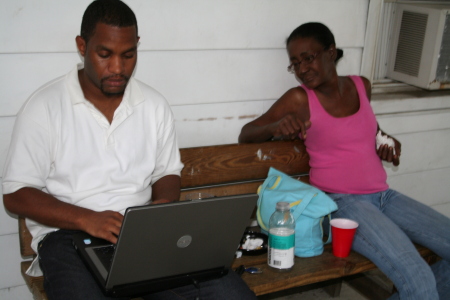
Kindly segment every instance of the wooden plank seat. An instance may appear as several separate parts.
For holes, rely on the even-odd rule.
[[[241,265],[258,267],[262,269],[263,273],[259,274],[253,274],[245,273],[241,276],[251,289],[258,295],[262,295],[297,287],[344,277],[365,272],[377,268],[373,263],[358,253],[352,252],[350,256],[346,258],[337,258],[333,256],[330,245],[326,245],[323,255],[309,258],[295,258],[295,267],[291,272],[285,273],[281,273],[271,270],[267,265],[267,258],[265,254],[257,256],[244,256],[234,261],[232,268],[235,269]],[[21,264],[21,271],[29,288],[32,292],[35,300],[47,300],[43,286],[43,277],[32,277],[25,274],[32,261],[23,261]],[[421,246],[417,246],[419,252],[424,258],[434,260],[435,254],[430,250]]]
[[[241,265],[248,266],[255,266],[261,268],[263,272],[260,274],[253,274],[245,273],[241,276],[251,289],[258,295],[262,295],[292,288],[349,276],[362,273],[377,268],[370,260],[359,254],[353,251],[347,258],[337,258],[332,253],[331,245],[326,245],[323,254],[319,256],[307,258],[302,258],[296,257],[293,271],[281,273],[273,270],[267,265],[267,256],[263,254],[259,256],[245,256],[234,260],[233,268],[237,267]],[[417,245],[417,249],[422,256],[428,258],[436,256],[432,251],[424,247]]]
[[[182,189],[180,200],[184,200],[186,194],[193,192],[205,192],[218,196],[255,193],[258,187],[264,180],[270,167],[274,167],[305,182],[309,182],[309,158],[302,141],[275,141],[256,144],[235,144],[188,148],[180,149],[182,161],[185,165],[181,175]],[[241,276],[247,284],[258,296],[285,290],[306,285],[334,280],[376,269],[375,264],[353,251],[348,258],[336,258],[332,254],[330,245],[326,245],[323,255],[310,258],[295,258],[295,266],[291,272],[281,273],[269,269],[266,263],[267,258],[265,254],[258,256],[245,256],[235,259],[232,268],[235,269],[241,265],[259,267],[264,271],[260,274],[251,274],[245,273]],[[29,260],[21,262],[21,270],[26,282],[35,299],[47,299],[43,287],[43,277],[30,277],[24,273],[31,263]],[[25,225],[24,219],[19,216],[19,231],[21,255],[25,257],[31,257],[35,255],[30,246],[31,242],[31,236]],[[436,255],[431,251],[421,246],[417,246],[419,253],[429,262],[437,260]]]

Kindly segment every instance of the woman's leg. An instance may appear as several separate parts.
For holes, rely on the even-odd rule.
[[[414,299],[421,300],[426,299],[430,300],[439,298],[436,288],[436,282],[432,271],[430,267],[422,258],[419,254],[409,238],[392,220],[382,213],[379,203],[382,197],[382,193],[377,193],[368,195],[345,195],[331,194],[330,197],[334,198],[339,208],[332,216],[334,218],[348,218],[357,221],[359,224],[353,244],[353,250],[365,256],[377,265],[377,267],[391,279],[399,292],[400,299]]]
[[[436,281],[439,295],[440,299],[450,299],[450,262],[444,259],[439,261],[431,266],[433,272],[435,276]]]
[[[441,299],[450,299],[450,218],[439,213],[432,208],[406,196],[393,190],[388,190],[382,197],[382,208],[383,213],[402,229],[411,240],[430,249],[440,256],[443,259],[431,267],[436,279],[438,292]]]

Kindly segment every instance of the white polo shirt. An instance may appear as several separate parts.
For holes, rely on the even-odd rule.
[[[151,185],[165,175],[179,175],[183,166],[180,160],[172,112],[164,97],[155,90],[133,78],[129,80],[121,103],[116,110],[111,124],[90,102],[85,99],[78,80],[78,70],[84,66],[78,65],[70,73],[47,84],[35,92],[22,107],[17,117],[3,175],[3,194],[12,193],[24,187],[33,187],[44,191],[54,196],[59,200],[96,211],[112,210],[123,213],[127,207],[146,204],[150,202],[152,190]],[[33,237],[32,248],[36,251],[39,242],[45,234],[57,230],[27,219],[27,225]]]

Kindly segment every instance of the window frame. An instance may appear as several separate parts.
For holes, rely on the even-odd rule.
[[[422,4],[420,3],[436,4],[449,3],[450,0],[442,1],[431,0],[427,1],[421,0],[369,0],[369,4],[367,22],[360,74],[366,77],[372,82],[373,92],[378,93],[383,93],[395,91],[420,90],[419,88],[381,76],[386,75],[386,65],[380,65],[387,60],[387,54],[390,44],[390,35],[393,29],[393,15],[395,12],[395,7],[396,3],[409,3]]]

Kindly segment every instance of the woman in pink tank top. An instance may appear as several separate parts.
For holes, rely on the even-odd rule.
[[[389,188],[386,182],[386,173],[382,164],[382,159],[398,167],[400,162],[401,144],[391,136],[391,144],[376,145],[376,134],[380,130],[370,104],[371,84],[366,78],[357,76],[338,76],[335,65],[344,52],[336,48],[334,36],[326,26],[320,23],[306,23],[294,30],[286,41],[290,64],[288,70],[302,82],[301,86],[290,89],[263,115],[243,126],[238,142],[262,142],[277,138],[290,139],[303,138],[310,160],[310,183],[328,193],[338,203],[338,210],[331,216],[356,220],[359,224],[352,248],[372,260],[394,283],[398,291],[391,299],[450,299],[450,219],[425,205]],[[443,258],[439,262],[430,267],[417,252],[413,242],[425,245]]]

